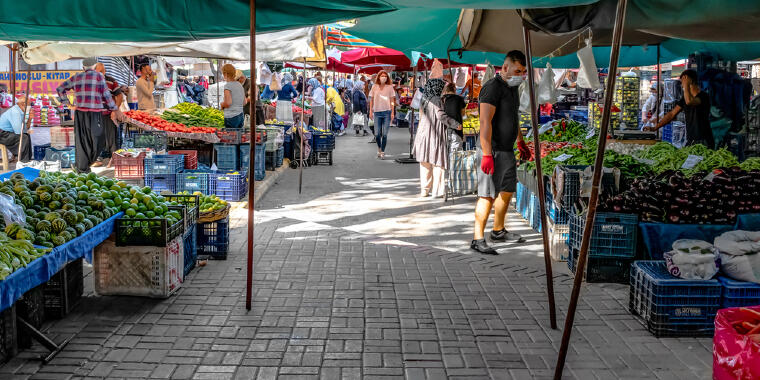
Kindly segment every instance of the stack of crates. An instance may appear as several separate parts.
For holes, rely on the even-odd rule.
[[[312,131],[311,147],[315,157],[315,162],[318,164],[322,164],[333,165],[333,151],[335,148],[335,135],[331,132],[326,132]]]
[[[636,254],[638,219],[637,215],[616,213],[596,213],[592,231],[585,276],[587,282],[598,282],[629,283],[630,266],[634,259]],[[586,220],[586,213],[579,214],[569,213],[568,258],[568,267],[574,272],[576,267]]]
[[[176,187],[176,192],[181,192],[186,191],[192,194],[192,193],[199,192],[205,195],[211,195],[209,183],[209,178],[212,173],[204,170],[185,170],[177,174]]]
[[[621,110],[621,125],[625,124],[626,129],[632,129],[637,130],[640,122],[640,80],[638,76],[620,76],[616,78],[615,103]]]
[[[238,145],[224,144],[215,144],[214,147],[216,154],[216,165],[218,170],[229,171],[237,171],[239,168],[239,149]]]
[[[197,224],[197,253],[199,256],[222,260],[226,259],[229,247],[229,216],[225,218],[214,222],[204,223]]]
[[[717,280],[687,280],[676,277],[670,274],[665,261],[636,261],[631,268],[629,302],[629,308],[631,313],[640,317],[643,324],[655,337],[689,337],[712,336],[714,329],[714,319],[717,312],[721,307],[722,284]]]
[[[588,125],[593,128],[600,129],[601,125],[602,113],[602,108],[598,103],[594,102],[588,102]],[[619,129],[621,116],[620,112],[612,112],[610,117],[610,121],[609,130],[611,131]]]
[[[132,181],[141,181],[144,179],[145,171],[145,165],[144,161],[146,156],[146,152],[139,152],[136,156],[130,155],[123,155],[116,153],[113,154],[111,160],[111,164],[114,168],[115,172],[114,176],[116,179]]]
[[[75,136],[73,127],[51,127],[50,130],[50,145],[51,147],[60,149],[73,147],[75,144]]]
[[[173,155],[184,155],[184,169],[189,170],[194,170],[198,168],[198,150],[172,150],[167,152],[168,154]]]
[[[760,305],[760,284],[749,282],[735,280],[731,278],[719,275],[718,280],[721,284],[723,288],[721,303],[721,308],[738,307],[751,306]]]
[[[209,174],[209,182],[210,192],[222,199],[228,201],[239,201],[244,198],[248,190],[247,173],[235,172],[218,172]]]
[[[156,192],[167,191],[173,193],[177,192],[177,177],[184,169],[185,160],[183,155],[154,155],[144,159],[145,186],[148,186]]]

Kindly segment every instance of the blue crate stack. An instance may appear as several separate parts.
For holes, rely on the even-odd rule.
[[[239,150],[238,145],[214,144],[214,148],[216,152],[216,165],[219,170],[229,170],[234,171],[238,170],[239,166]]]
[[[229,216],[219,221],[198,224],[197,237],[197,249],[198,255],[203,255],[208,256],[213,259],[226,259],[229,247]]]
[[[176,189],[178,192],[185,191],[192,193],[199,192],[205,195],[210,195],[209,177],[211,173],[204,170],[185,170],[177,174],[177,184]]]
[[[209,175],[209,182],[210,192],[216,195],[221,199],[228,201],[238,201],[244,198],[247,193],[248,188],[247,177],[246,173],[236,172],[217,172]]]
[[[177,183],[179,174],[184,170],[184,155],[170,155],[154,155],[144,160],[145,185],[157,192],[166,191],[173,193],[177,193]]]
[[[657,337],[683,337],[712,336],[714,328],[714,318],[721,305],[722,284],[717,280],[686,280],[675,277],[670,274],[664,261],[636,261],[633,265],[631,270],[629,307],[632,314],[638,315],[648,330]]]
[[[738,307],[760,305],[760,284],[736,280],[723,276],[719,276],[717,280],[721,283],[723,290],[721,304],[721,308]]]
[[[196,266],[197,254],[197,224],[192,224],[194,225],[190,226],[183,236],[184,268],[184,276],[187,276],[192,269]]]
[[[241,171],[245,171],[248,172],[250,164],[250,144],[241,144],[239,147],[239,159],[240,163],[239,167]]]
[[[638,226],[638,217],[635,215],[615,213],[596,213],[588,254],[586,282],[604,282],[629,283],[630,266],[636,255],[636,249]],[[574,272],[580,248],[585,221],[585,214],[570,214],[568,241],[568,267]]]

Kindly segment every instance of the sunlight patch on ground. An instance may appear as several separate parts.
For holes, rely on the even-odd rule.
[[[379,240],[369,241],[369,243],[373,244],[384,245],[388,245],[407,246],[417,246],[417,244],[412,243],[399,240],[395,240],[391,239],[389,240]]]
[[[332,229],[333,227],[323,224],[316,223],[312,222],[302,222],[304,223],[299,223],[280,228],[276,232],[286,233],[293,232],[316,231],[323,231]]]

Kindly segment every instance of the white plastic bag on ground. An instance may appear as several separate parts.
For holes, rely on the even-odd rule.
[[[576,84],[582,88],[597,89],[601,88],[598,72],[590,40],[586,40],[587,45],[579,50],[577,53],[578,58],[580,62],[580,67]]]
[[[760,283],[760,232],[756,231],[746,231],[738,230],[724,233],[715,239],[715,247],[720,252],[721,266],[721,271],[730,277],[737,280]]]
[[[546,69],[543,74],[541,78],[538,86],[537,95],[537,104],[556,103],[557,99],[557,90],[554,83],[554,72],[552,69],[551,64],[547,63]]]
[[[666,262],[669,272],[674,276],[691,280],[709,280],[717,274],[720,262],[720,258],[717,250],[712,244],[700,240],[682,239],[674,242],[672,246],[673,250],[664,254],[664,258]]]

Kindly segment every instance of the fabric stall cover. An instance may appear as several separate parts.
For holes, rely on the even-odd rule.
[[[112,43],[56,42],[46,41],[33,41],[27,42],[28,47],[21,51],[26,62],[32,64],[42,64],[65,60],[71,58],[79,58],[97,56],[118,56],[151,55],[230,59],[246,61],[250,59],[249,36],[195,41],[177,43],[140,43],[134,42]],[[309,27],[280,32],[257,34],[257,44],[256,57],[258,61],[294,60],[302,57],[314,59],[324,60],[323,45],[318,33],[318,27]]]

